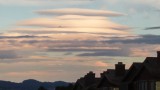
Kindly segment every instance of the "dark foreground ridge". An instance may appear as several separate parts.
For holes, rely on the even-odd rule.
[[[29,80],[25,80],[21,83],[18,83],[6,81],[0,81],[0,90],[39,90],[37,89],[41,90],[45,90],[39,87],[41,87],[41,86],[45,88],[47,90],[53,90],[56,88],[54,87],[61,86],[68,86],[69,84],[69,83],[61,81],[51,82],[41,82],[36,80],[30,79]]]
[[[143,61],[145,62],[134,62],[127,71],[127,69],[125,69],[125,64],[121,63],[123,62],[118,62],[118,64],[115,64],[115,69],[108,69],[102,73],[100,77],[95,77],[95,73],[94,73],[91,71],[84,76],[77,80],[75,84],[74,85],[73,90],[160,90],[160,51],[157,51],[157,57],[148,57]],[[58,90],[70,90],[68,89],[55,89]]]

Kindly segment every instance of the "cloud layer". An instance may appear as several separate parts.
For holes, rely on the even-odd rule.
[[[87,9],[73,8],[66,8],[64,9],[60,9],[46,10],[37,11],[37,13],[44,15],[77,15],[92,16],[123,16],[124,14],[111,11],[103,10],[99,10]]]

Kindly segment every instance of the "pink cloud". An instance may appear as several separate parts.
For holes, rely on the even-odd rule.
[[[107,67],[108,65],[108,64],[101,61],[96,61],[95,64],[95,66],[102,67]]]

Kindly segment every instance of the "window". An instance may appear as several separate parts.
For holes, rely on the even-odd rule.
[[[119,88],[115,88],[112,90],[119,90]]]
[[[141,80],[141,81],[134,82],[134,86],[135,90],[156,90],[154,89],[155,85],[154,87],[154,82],[152,81]],[[159,83],[159,85],[160,85],[160,84]],[[159,88],[159,90],[160,90],[160,89]]]
[[[150,90],[155,90],[155,81],[150,81]]]
[[[141,81],[141,90],[145,90],[145,82],[143,81]]]
[[[156,90],[160,90],[160,81],[157,81],[156,84]]]

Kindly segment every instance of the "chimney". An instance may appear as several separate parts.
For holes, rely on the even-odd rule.
[[[102,71],[104,72],[100,73],[100,76],[101,78],[105,76],[106,72],[107,71]]]
[[[125,73],[125,64],[121,63],[123,62],[118,62],[118,64],[115,64],[115,72],[116,76],[123,76]]]
[[[157,51],[157,57],[159,57],[160,59],[160,51]]]

